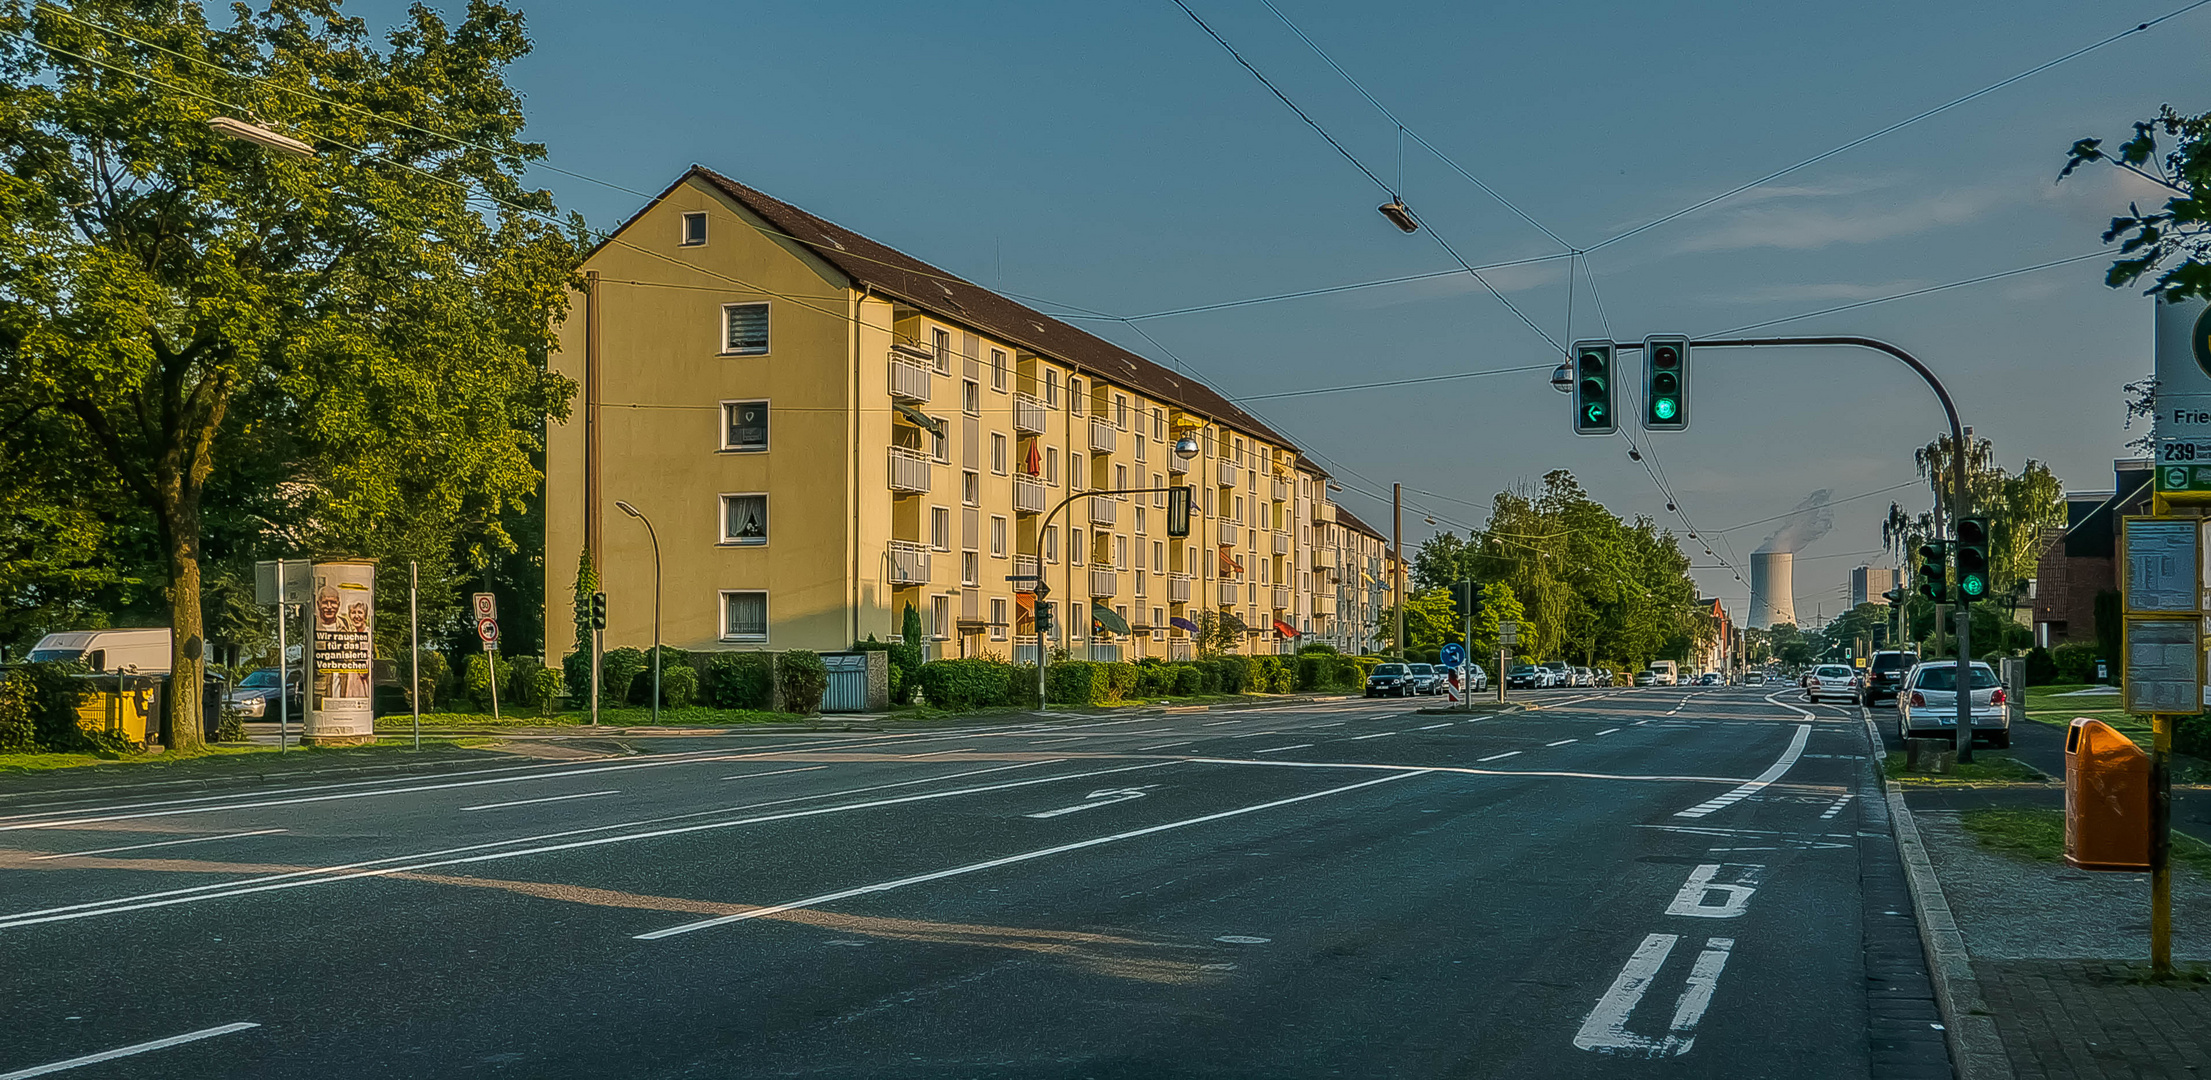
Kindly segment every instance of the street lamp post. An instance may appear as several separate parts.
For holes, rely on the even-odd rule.
[[[618,500],[615,505],[626,514],[642,522],[647,529],[652,546],[654,562],[654,637],[652,660],[653,685],[652,698],[652,719],[656,725],[660,719],[662,669],[661,629],[662,575],[661,559],[657,543],[657,535],[649,519],[628,502]]]

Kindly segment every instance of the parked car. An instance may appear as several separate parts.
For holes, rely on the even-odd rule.
[[[1547,671],[1532,664],[1521,664],[1513,667],[1506,674],[1506,685],[1508,689],[1535,689],[1546,685]]]
[[[1654,686],[1659,684],[1660,674],[1650,669],[1636,673],[1633,679],[1633,685],[1641,687]]]
[[[1857,672],[1849,666],[1838,664],[1817,665],[1806,677],[1806,687],[1807,701],[1818,702],[1824,694],[1829,700],[1849,700],[1856,697],[1858,690]]]
[[[1719,674],[1708,672],[1699,677],[1698,684],[1704,686],[1715,686],[1724,685],[1722,678]]]
[[[1743,685],[1747,687],[1763,687],[1767,680],[1765,674],[1761,672],[1752,672],[1744,675]]]
[[[226,703],[248,719],[258,721],[278,718],[282,713],[275,702],[280,689],[279,668],[269,667],[249,672],[226,694]],[[295,722],[301,719],[303,699],[303,681],[301,672],[295,669],[282,684],[289,706],[289,715]]]
[[[1573,676],[1573,685],[1577,687],[1593,687],[1597,685],[1594,671],[1587,667],[1576,666],[1571,669]]]
[[[1467,693],[1480,692],[1488,688],[1488,677],[1485,669],[1480,664],[1469,664],[1465,678]]]
[[[1917,653],[1905,651],[1878,651],[1873,656],[1866,674],[1862,692],[1862,703],[1870,707],[1881,700],[1896,697],[1906,675],[1921,659]]]
[[[1546,663],[1541,665],[1549,675],[1545,686],[1556,687],[1569,687],[1573,685],[1572,678],[1572,667],[1568,663],[1560,661]]]
[[[1394,697],[1406,697],[1418,692],[1415,680],[1409,665],[1401,663],[1384,663],[1376,666],[1369,675],[1365,688],[1365,697],[1389,696]]]
[[[1953,660],[1918,663],[1904,677],[1898,695],[1898,731],[1902,738],[1956,738],[1956,665]],[[1995,748],[2009,747],[2009,716],[2006,694],[1996,674],[1987,663],[1975,662],[1970,665],[1970,696],[1971,724],[1975,739],[1984,739]]]
[[[1442,669],[1426,663],[1414,663],[1409,665],[1410,676],[1414,681],[1415,692],[1430,695],[1440,694],[1443,690],[1444,676]]]

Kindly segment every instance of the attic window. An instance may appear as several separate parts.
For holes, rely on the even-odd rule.
[[[681,217],[682,224],[680,246],[704,246],[707,241],[707,213],[703,211],[683,213]]]
[[[954,295],[953,290],[940,280],[935,282],[936,285],[945,296],[950,297]]]

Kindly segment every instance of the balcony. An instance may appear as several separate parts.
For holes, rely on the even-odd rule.
[[[888,544],[889,581],[894,585],[926,585],[930,579],[930,548],[924,544],[910,541],[891,540]]]
[[[887,478],[889,487],[893,492],[914,493],[928,493],[932,487],[932,462],[930,458],[918,451],[894,445],[888,448],[888,463]]]
[[[1194,655],[1193,642],[1185,636],[1181,638],[1170,638],[1167,643],[1167,657],[1170,662],[1187,662],[1193,659]]]
[[[1239,544],[1242,538],[1242,530],[1237,524],[1231,521],[1220,521],[1218,525],[1219,544],[1233,546]]]
[[[1289,494],[1289,484],[1280,477],[1272,478],[1270,490],[1272,502],[1284,502],[1288,500]]]
[[[1014,477],[1013,490],[1013,501],[1016,512],[1028,514],[1042,513],[1048,507],[1048,497],[1046,485],[1040,479],[1018,474]]]
[[[1095,453],[1112,453],[1116,451],[1118,431],[1106,418],[1093,416],[1089,422],[1089,450]]]
[[[1187,474],[1190,468],[1190,460],[1170,451],[1167,455],[1168,460],[1167,465],[1170,474]]]
[[[1313,521],[1322,524],[1332,524],[1338,520],[1335,505],[1330,502],[1323,501],[1315,505],[1313,512]]]
[[[1091,496],[1084,499],[1088,506],[1088,519],[1092,525],[1112,527],[1117,524],[1118,499],[1106,496]]]
[[[1044,404],[1032,395],[1025,393],[1016,393],[1013,397],[1013,426],[1017,432],[1032,434],[1043,434],[1046,429],[1047,410]]]
[[[1219,486],[1232,488],[1238,486],[1242,476],[1242,470],[1231,460],[1220,460],[1216,465]]]
[[[1291,537],[1286,533],[1277,533],[1272,535],[1272,554],[1279,556],[1289,555],[1291,548]]]
[[[1232,582],[1222,582],[1217,586],[1218,592],[1218,603],[1222,606],[1232,606],[1237,604],[1240,598],[1238,585]]]
[[[1041,572],[1039,562],[1035,555],[1017,555],[1013,556],[1012,576],[1030,579],[1011,582],[1014,592],[1032,592],[1040,577]]]
[[[1030,665],[1036,664],[1037,652],[1037,636],[1033,634],[1013,635],[1012,663]]]
[[[1281,612],[1290,608],[1292,598],[1289,586],[1277,585],[1272,587],[1271,608]]]
[[[1168,600],[1172,603],[1186,603],[1190,600],[1192,579],[1187,573],[1170,573],[1168,577]]]
[[[1313,568],[1317,570],[1335,570],[1339,564],[1337,549],[1326,546],[1318,546],[1313,549]]]
[[[932,384],[932,355],[928,350],[907,346],[894,346],[888,357],[888,390],[892,399],[914,403],[924,403],[930,400]]]
[[[1090,596],[1095,597],[1110,597],[1116,595],[1118,573],[1111,568],[1093,567],[1089,570],[1090,588]]]
[[[1312,599],[1312,614],[1317,618],[1329,618],[1335,616],[1337,609],[1337,599],[1332,593],[1316,593]]]
[[[1089,661],[1111,663],[1122,661],[1122,647],[1117,644],[1111,644],[1091,643],[1087,650]]]

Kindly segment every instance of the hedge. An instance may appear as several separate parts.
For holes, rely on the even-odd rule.
[[[628,646],[604,652],[601,657],[601,706],[627,704],[630,699],[630,691],[639,673],[650,670],[650,661],[644,651]]]
[[[828,680],[827,668],[817,653],[807,650],[789,650],[779,656],[775,665],[775,678],[784,711],[804,714],[814,714],[820,711],[820,701]]]
[[[2061,644],[2051,651],[2050,656],[2054,670],[2054,681],[2058,683],[2082,683],[2095,681],[2095,665],[2098,655],[2097,646],[2084,642]]]
[[[503,704],[515,706],[536,706],[543,703],[536,695],[535,674],[544,667],[538,657],[526,655],[503,659],[499,666],[499,673]]]
[[[758,652],[722,652],[714,655],[707,663],[705,692],[707,701],[716,708],[731,709],[766,710],[773,705],[772,656]]]
[[[1337,654],[1334,650],[1316,646],[1301,651],[1295,659],[1297,688],[1308,691],[1360,689],[1363,685],[1364,674],[1359,664],[1352,658]]]
[[[555,710],[557,702],[562,698],[564,687],[562,670],[548,667],[539,667],[532,672],[531,694],[542,715],[551,715]]]
[[[1111,685],[1106,663],[1082,660],[1068,660],[1049,665],[1047,669],[1047,694],[1050,704],[1095,705],[1107,701]]]
[[[961,710],[1006,704],[1011,690],[1012,665],[987,658],[965,658],[932,661],[921,665],[919,679],[922,691],[931,705],[942,709]]]
[[[467,657],[462,678],[463,693],[478,711],[490,711],[493,706],[492,677],[491,662],[487,653],[472,653]]]
[[[688,662],[670,666],[665,659],[661,679],[661,703],[664,707],[677,708],[691,705],[697,698],[699,682],[697,670]]]

